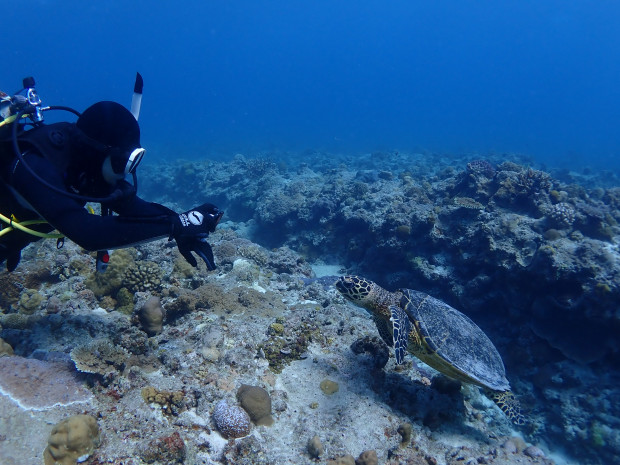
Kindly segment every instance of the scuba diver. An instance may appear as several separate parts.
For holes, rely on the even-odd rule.
[[[97,251],[97,270],[104,271],[108,260],[107,249],[120,248],[165,237],[175,240],[180,253],[192,266],[198,267],[194,253],[203,260],[210,271],[215,269],[213,251],[205,238],[215,229],[223,214],[216,206],[206,203],[180,214],[162,205],[148,202],[138,197],[136,170],[145,153],[140,143],[140,129],[137,121],[143,81],[138,73],[131,111],[112,101],[97,102],[81,113],[66,107],[42,107],[31,77],[24,79],[24,89],[11,96],[0,92],[0,265],[5,261],[8,272],[15,270],[21,258],[21,250],[30,243],[48,237],[56,237],[61,248],[64,235],[87,251]],[[44,125],[41,112],[52,109],[66,110],[78,115],[76,123],[63,122]],[[87,203],[101,204],[101,215],[94,214],[92,209]],[[134,178],[131,184],[126,178],[130,175]]]

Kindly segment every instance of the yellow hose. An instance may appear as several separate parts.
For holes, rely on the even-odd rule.
[[[43,224],[47,223],[46,221],[37,219],[33,220],[28,220],[20,222],[19,223],[1,214],[0,215],[0,220],[8,224],[10,226],[0,230],[0,237],[4,235],[13,230],[17,229],[23,232],[42,238],[61,238],[65,236],[60,233],[45,233],[34,230],[26,227],[27,225],[38,224]]]

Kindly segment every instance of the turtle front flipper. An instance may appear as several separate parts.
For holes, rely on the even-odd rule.
[[[390,320],[392,323],[394,347],[397,364],[402,364],[408,347],[408,336],[411,329],[411,324],[409,318],[404,310],[397,305],[390,306],[391,318]]]
[[[392,336],[392,332],[389,326],[389,320],[386,320],[374,314],[372,317],[378,330],[379,334],[382,339],[389,347],[393,347],[394,344]]]
[[[512,391],[506,391],[502,392],[496,391],[487,391],[488,397],[495,402],[495,403],[515,425],[522,426],[526,424],[526,418],[521,412],[521,407],[520,403]]]

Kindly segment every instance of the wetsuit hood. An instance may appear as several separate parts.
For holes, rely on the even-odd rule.
[[[109,101],[101,101],[92,105],[85,110],[78,119],[75,126],[89,138],[102,144],[102,146],[118,148],[122,149],[126,151],[130,151],[140,146],[140,131],[138,123],[131,113],[123,106],[115,102]]]

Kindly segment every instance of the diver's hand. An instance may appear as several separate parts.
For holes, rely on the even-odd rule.
[[[191,252],[195,252],[205,263],[209,272],[216,269],[213,252],[205,237],[184,237],[182,238],[177,238],[176,240],[179,251],[182,255],[192,267],[197,267],[197,261]]]
[[[196,268],[197,262],[191,252],[195,252],[200,258],[204,260],[209,270],[215,270],[215,265],[212,250],[206,239],[210,232],[214,231],[222,216],[223,212],[214,205],[210,204],[204,204],[189,211],[179,214],[173,221],[173,236],[176,241],[180,252],[189,263]]]
[[[186,236],[198,236],[207,237],[210,232],[214,232],[216,227],[220,220],[224,212],[220,210],[213,204],[207,203],[194,208],[186,212],[179,214],[175,220],[173,236],[176,238]]]

